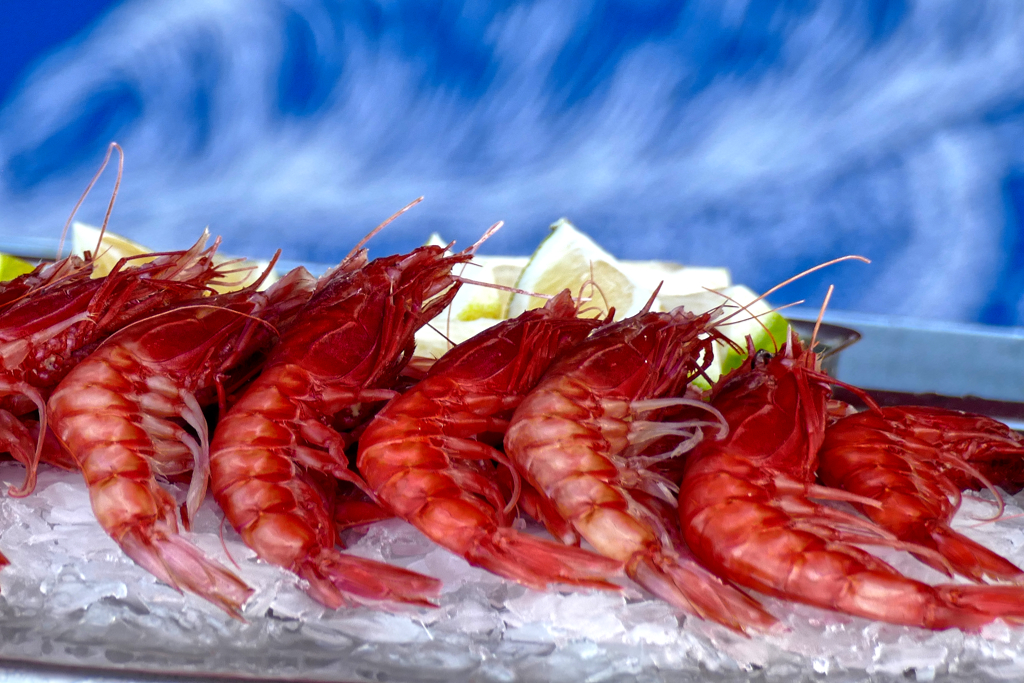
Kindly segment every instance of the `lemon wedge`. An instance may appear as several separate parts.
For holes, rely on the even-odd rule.
[[[437,359],[446,353],[452,345],[461,343],[501,321],[484,317],[468,321],[456,320],[445,320],[443,315],[434,319],[431,324],[420,328],[415,334],[415,355],[423,357]]]
[[[643,288],[653,290],[660,285],[659,300],[662,308],[653,310],[669,310],[674,307],[665,302],[666,297],[702,292],[708,289],[720,290],[732,285],[730,271],[726,268],[686,266],[673,262],[655,260],[649,261],[635,261],[621,260],[619,264],[622,271],[634,281],[640,283]]]
[[[489,319],[495,322],[501,320],[507,308],[511,292],[507,290],[486,285],[497,285],[507,288],[513,287],[527,262],[528,257],[496,256],[474,255],[470,262],[456,267],[452,273],[471,281],[463,284],[451,303],[431,324],[443,330],[449,321],[461,321],[466,322],[481,319]],[[447,247],[449,243],[442,238],[439,233],[433,232],[423,246]],[[473,282],[482,283],[476,286]]]
[[[536,293],[553,295],[567,288],[575,295],[582,294],[591,298],[584,314],[592,317],[606,315],[609,308],[615,307],[616,319],[630,316],[641,309],[653,293],[656,283],[639,280],[624,270],[620,262],[567,220],[563,218],[552,225],[550,234],[542,241],[525,266],[516,284],[518,289]],[[527,310],[544,306],[544,299],[523,294],[512,294],[505,317],[512,318]],[[597,287],[583,285],[596,282]]]
[[[19,276],[33,271],[35,267],[28,262],[11,255],[0,253],[0,281],[6,281],[11,280]]]

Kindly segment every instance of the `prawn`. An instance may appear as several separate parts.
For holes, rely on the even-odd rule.
[[[49,264],[41,264],[32,271],[0,285],[0,424],[0,445],[27,468],[26,479],[20,488],[9,487],[10,495],[26,496],[34,489],[37,467],[47,445],[46,398],[59,381],[106,338],[127,324],[171,303],[205,297],[213,284],[230,272],[214,265],[213,257],[220,240],[205,250],[207,232],[187,251],[142,255],[120,259],[105,277],[95,277],[94,260],[87,252],[85,260],[73,255]],[[106,167],[115,148],[120,155],[118,173],[100,233],[98,251],[114,205],[123,170],[124,155],[118,143],[111,143],[99,168],[75,206],[64,227],[65,235],[73,217]],[[38,434],[34,443],[25,430],[15,423],[19,420],[29,426],[25,416],[36,410],[39,416]],[[66,467],[66,458],[48,451],[54,463]]]
[[[818,357],[803,345],[791,334],[776,354],[751,349],[749,360],[712,387],[711,404],[729,421],[729,437],[718,441],[705,439],[688,456],[679,494],[679,514],[683,536],[694,554],[712,571],[723,578],[765,594],[887,622],[934,629],[978,627],[999,617],[1024,618],[1024,590],[1016,586],[930,585],[910,579],[855,544],[880,545],[932,555],[935,551],[898,540],[868,520],[811,500],[840,500],[878,507],[877,501],[815,483],[816,456],[824,437],[832,379],[820,371]]]
[[[34,488],[38,463],[43,450],[46,427],[45,403],[50,391],[106,338],[129,323],[171,303],[196,299],[207,294],[207,286],[223,274],[213,263],[212,257],[218,242],[205,250],[205,233],[189,250],[162,254],[149,263],[132,266],[123,258],[105,278],[91,279],[91,268],[75,257],[53,264],[43,265],[22,277],[34,281],[30,287],[0,307],[0,412],[11,418],[22,418],[37,409],[40,417],[39,435],[34,443],[25,441],[25,433],[6,430],[3,440],[17,442],[8,452],[26,467],[26,479],[20,488],[8,491],[13,496],[27,496]],[[20,283],[14,281],[12,289],[20,289]]]
[[[301,315],[302,322],[284,333],[261,373],[220,422],[211,447],[212,491],[226,518],[261,559],[293,571],[308,583],[307,594],[330,608],[364,602],[391,601],[428,605],[441,588],[437,580],[389,565],[340,553],[333,519],[332,489],[339,480],[369,490],[361,478],[350,469],[346,450],[377,406],[395,395],[394,387],[414,348],[414,332],[445,308],[459,289],[451,267],[470,260],[474,248],[446,257],[444,248],[433,246],[369,262],[360,244],[336,269],[324,275]]]
[[[701,567],[680,540],[677,521],[666,522],[662,507],[676,505],[675,486],[651,469],[659,461],[681,455],[700,439],[704,428],[717,433],[728,429],[711,408],[685,395],[688,384],[711,364],[713,341],[723,338],[712,323],[715,312],[697,316],[678,308],[668,313],[643,312],[598,330],[592,336],[558,359],[515,411],[504,440],[507,457],[559,516],[603,555],[624,563],[627,575],[656,596],[681,609],[740,631],[747,628],[763,630],[776,622],[757,602]],[[707,418],[673,422],[662,421],[664,408],[699,407]],[[666,452],[650,455],[645,453],[665,437],[684,440]]]
[[[1024,438],[995,419],[944,409],[906,406],[870,410],[843,418],[828,428],[819,456],[818,475],[822,482],[876,500],[881,506],[857,505],[858,509],[868,518],[902,539],[937,551],[945,563],[925,554],[917,557],[937,570],[949,573],[946,564],[965,577],[979,582],[985,579],[1024,582],[1024,572],[1004,558],[953,530],[949,524],[960,505],[961,490],[981,484],[994,491],[1002,512],[1002,498],[995,485],[1019,485],[1019,465],[1024,455]]]
[[[226,387],[251,371],[251,364],[269,344],[275,324],[286,322],[309,297],[314,279],[303,269],[294,270],[265,292],[256,291],[262,280],[235,292],[210,296],[199,303],[181,303],[123,328],[72,369],[51,394],[47,410],[53,431],[83,473],[96,519],[131,559],[177,590],[188,589],[237,617],[251,590],[234,574],[209,558],[178,534],[175,500],[158,483],[156,477],[193,472],[182,515],[187,528],[205,494],[209,473],[209,430],[201,405],[218,400],[223,406]]]
[[[558,353],[583,339],[604,321],[577,317],[577,306],[566,289],[545,305],[500,323],[454,347],[434,363],[423,380],[387,404],[367,426],[359,441],[357,467],[380,502],[441,546],[498,575],[540,590],[555,582],[602,588],[616,588],[605,579],[622,571],[620,563],[583,550],[535,537],[510,527],[512,503],[506,501],[490,460],[509,467],[509,462],[487,439],[503,433],[511,414]]]

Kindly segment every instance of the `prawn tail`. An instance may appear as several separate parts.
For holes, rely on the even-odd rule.
[[[1020,584],[1024,583],[1024,571],[1009,561],[950,528],[949,526],[942,524],[931,529],[930,536],[936,549],[949,563],[956,572],[975,581],[981,582],[986,579],[1011,582]]]
[[[207,557],[195,546],[179,535],[163,533],[157,529],[132,528],[119,538],[119,545],[130,558],[159,579],[178,590],[188,590],[218,606],[233,617],[242,620],[241,608],[254,591],[233,573]]]
[[[295,568],[296,573],[309,583],[308,595],[332,609],[359,604],[372,604],[382,602],[397,602],[430,607],[435,607],[442,585],[439,580],[408,570],[372,560],[341,553],[333,548],[322,548],[319,553],[306,559]]]
[[[778,623],[776,618],[769,613],[755,600],[736,588],[722,581],[694,561],[666,556],[660,553],[647,553],[636,557],[627,565],[627,574],[641,586],[659,598],[676,607],[707,620],[714,621],[740,633],[765,632]]]
[[[941,603],[926,626],[933,629],[958,628],[965,630],[975,630],[998,618],[1017,624],[1024,624],[1024,589],[1015,585],[987,585],[947,584],[934,587],[941,599]]]
[[[622,574],[622,563],[576,547],[563,545],[529,535],[508,527],[501,527],[492,534],[479,537],[467,551],[464,556],[472,563],[494,573],[534,588],[542,590],[553,584],[564,584],[608,590],[620,590],[619,586],[607,580]]]

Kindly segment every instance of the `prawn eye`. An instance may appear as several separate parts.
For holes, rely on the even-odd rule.
[[[754,370],[760,367],[766,366],[773,359],[773,354],[763,349],[757,349],[751,359],[751,369]]]

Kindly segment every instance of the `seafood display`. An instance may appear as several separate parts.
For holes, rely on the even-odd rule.
[[[96,520],[124,554],[167,586],[195,594],[242,622],[254,591],[240,575],[188,538],[210,492],[225,521],[262,562],[288,571],[306,595],[328,610],[371,609],[383,612],[439,608],[446,577],[427,565],[412,568],[343,551],[347,530],[395,518],[475,567],[532,590],[654,596],[682,619],[702,620],[737,638],[763,638],[787,628],[781,606],[793,602],[896,625],[975,632],[999,620],[1016,628],[1024,619],[1024,572],[1010,560],[952,528],[966,489],[989,490],[998,519],[1006,496],[1024,487],[1024,437],[991,418],[935,408],[878,406],[865,394],[861,413],[831,397],[837,381],[822,371],[813,340],[776,339],[747,303],[702,310],[654,310],[658,287],[637,314],[616,318],[614,306],[592,305],[601,288],[536,297],[538,305],[455,343],[445,336],[445,312],[461,289],[479,286],[460,269],[473,259],[478,244],[458,253],[435,244],[371,260],[363,242],[319,279],[298,267],[264,290],[262,280],[228,293],[217,292],[236,270],[216,264],[204,238],[185,251],[124,259],[105,276],[94,278],[88,261],[71,256],[0,285],[0,448],[25,469],[24,483],[8,492],[21,497],[33,491],[41,462],[81,473]],[[948,580],[921,581],[871,551],[906,552]],[[416,334],[432,325],[449,347],[432,357],[417,355]],[[742,347],[725,329],[740,314],[760,325]],[[0,580],[17,557],[0,553]]]

